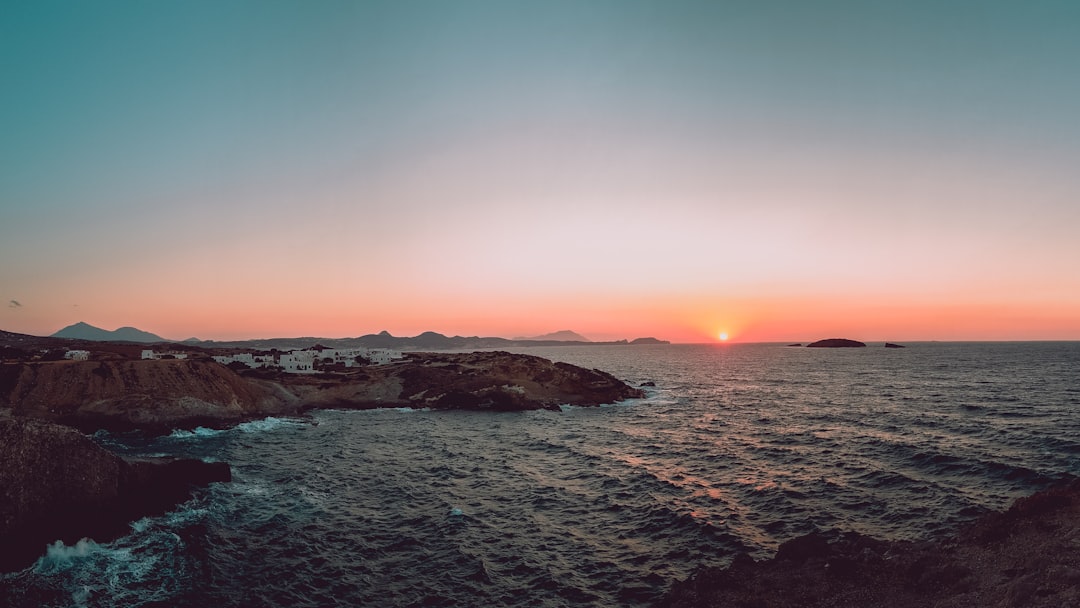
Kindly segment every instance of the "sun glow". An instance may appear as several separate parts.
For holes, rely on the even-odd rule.
[[[729,337],[728,333],[725,331],[720,331],[718,337],[720,341],[727,341]]]

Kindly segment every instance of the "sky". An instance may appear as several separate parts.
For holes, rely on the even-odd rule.
[[[319,2],[277,1],[53,2],[0,2],[0,329],[45,336],[79,320],[107,329],[130,325],[170,338],[235,339],[277,336],[347,337],[370,333],[520,336],[570,329],[596,340],[652,336],[677,342],[782,341],[843,337],[865,340],[1080,340],[1080,2],[1064,1],[646,1],[626,0]]]

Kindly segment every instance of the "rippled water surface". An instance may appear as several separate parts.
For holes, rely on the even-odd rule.
[[[0,578],[0,603],[31,606],[646,606],[656,601],[673,579],[687,576],[702,564],[725,564],[741,551],[766,558],[780,541],[811,531],[840,527],[889,538],[922,538],[950,531],[963,522],[1080,470],[1080,343],[922,343],[903,349],[805,349],[776,345],[572,347],[531,348],[521,351],[611,372],[632,383],[655,381],[647,398],[608,407],[508,414],[382,410],[366,412],[324,411],[299,420],[267,419],[226,431],[181,432],[154,440],[99,434],[97,440],[125,454],[178,454],[232,463],[235,482],[217,484],[167,516],[136,521],[129,535],[111,543],[50,546],[33,568]]]

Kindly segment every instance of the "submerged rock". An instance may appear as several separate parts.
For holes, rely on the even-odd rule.
[[[191,496],[193,488],[217,481],[227,481],[232,477],[228,464],[181,459],[162,459],[127,461],[109,452],[75,429],[39,421],[8,418],[0,420],[0,545],[0,571],[11,571],[27,566],[44,553],[46,545],[58,540],[71,544],[85,537],[105,541],[126,533],[130,522],[145,516],[163,513]]]
[[[744,555],[736,558],[728,568],[702,568],[685,581],[676,582],[659,604],[669,608],[707,608],[735,606],[877,607],[890,608],[993,606],[1026,606],[1037,607],[1080,606],[1080,483],[1075,481],[1016,501],[1010,509],[981,518],[951,538],[919,543],[882,541],[856,533],[836,531],[806,535],[783,543],[773,559],[757,562]]]
[[[866,344],[862,342],[854,340],[839,338],[833,338],[829,339],[825,339],[813,342],[807,345],[807,347],[828,348],[863,347],[866,347]]]

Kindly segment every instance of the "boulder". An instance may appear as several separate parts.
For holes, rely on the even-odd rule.
[[[130,522],[145,516],[159,514],[190,498],[194,487],[231,479],[228,464],[179,459],[162,459],[127,461],[103,448],[75,429],[45,422],[14,418],[0,419],[0,548],[0,571],[11,571],[25,567],[45,552],[46,545],[57,540],[71,544],[86,536],[104,542],[126,533]]]

